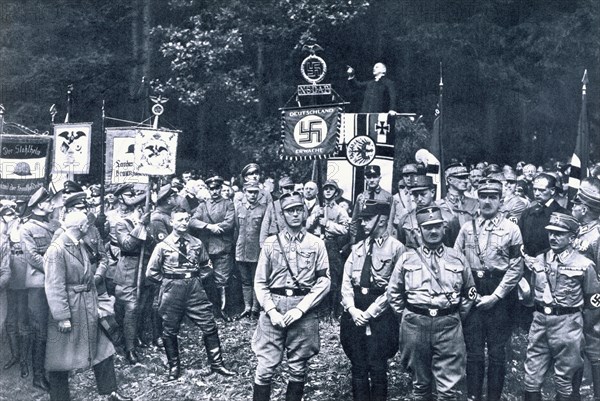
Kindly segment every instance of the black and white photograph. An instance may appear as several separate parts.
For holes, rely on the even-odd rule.
[[[0,0],[0,401],[346,401],[600,401],[600,0]]]

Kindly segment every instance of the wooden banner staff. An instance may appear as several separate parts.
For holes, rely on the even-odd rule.
[[[102,116],[101,121],[101,154],[103,155],[101,159],[101,169],[100,192],[100,211],[98,215],[98,219],[102,226],[98,228],[103,236],[104,238],[109,234],[105,232],[105,224],[106,220],[105,211],[105,174],[106,154],[105,150],[106,146],[105,141],[106,138],[105,133],[105,101],[103,98],[101,112]]]
[[[137,277],[136,298],[138,301],[140,300],[142,284],[143,284],[144,270],[144,261],[146,246],[147,237],[149,234],[147,231],[146,236],[146,240],[142,241],[142,244],[136,274]],[[146,190],[146,197],[144,209],[144,215],[150,212],[151,191],[155,176],[149,176],[148,180],[148,184]],[[148,229],[145,230],[148,231]]]

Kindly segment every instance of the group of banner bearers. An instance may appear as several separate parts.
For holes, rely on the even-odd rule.
[[[366,190],[358,196],[351,218],[337,202],[341,192],[335,180],[326,181],[320,189],[311,181],[300,194],[288,176],[279,180],[280,197],[276,199],[260,185],[260,166],[251,163],[242,170],[243,189],[231,199],[220,195],[224,180],[217,176],[207,179],[208,198],[197,200],[195,209],[170,183],[158,186],[152,212],[146,205],[148,197],[125,184],[114,191],[115,208],[106,212],[106,221],[97,220],[82,188],[70,181],[58,195],[41,188],[33,194],[21,216],[9,203],[2,207],[2,281],[8,286],[8,331],[12,357],[3,368],[19,364],[22,378],[29,375],[28,354],[32,353],[34,387],[49,391],[53,400],[69,400],[68,371],[93,366],[99,392],[112,400],[129,399],[118,394],[112,355],[120,345],[129,364],[139,362],[138,348],[146,345],[144,332],[151,331],[153,344],[164,347],[169,368],[167,381],[181,377],[178,334],[184,316],[200,327],[211,370],[226,377],[237,374],[225,367],[215,316],[229,322],[228,285],[235,265],[240,273],[244,308],[237,318],[258,318],[251,346],[258,360],[254,380],[254,400],[270,400],[272,379],[286,352],[290,377],[285,400],[301,400],[311,358],[319,352],[319,316],[324,314],[340,319],[340,342],[351,363],[352,391],[355,400],[386,400],[388,389],[388,362],[400,349],[400,361],[413,377],[413,400],[457,400],[457,386],[466,374],[469,400],[501,400],[506,369],[506,347],[515,325],[514,311],[520,298],[530,327],[525,369],[525,400],[540,400],[544,375],[553,367],[558,400],[578,400],[585,355],[592,365],[594,399],[600,400],[600,285],[598,275],[600,252],[600,180],[591,177],[582,182],[571,213],[556,203],[554,176],[544,173],[530,179],[533,200],[517,193],[515,171],[470,171],[459,163],[445,168],[447,195],[437,202],[434,183],[418,165],[405,165],[395,196],[380,187],[381,172],[378,166],[365,167]],[[470,176],[475,190],[467,191]],[[482,395],[487,376],[487,398]]]

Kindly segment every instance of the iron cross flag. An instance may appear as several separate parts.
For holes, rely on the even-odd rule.
[[[283,149],[282,158],[289,160],[297,160],[320,159],[325,158],[336,151],[341,123],[341,117],[342,109],[340,104],[329,104],[331,105],[294,108],[286,109],[282,109],[282,147]]]

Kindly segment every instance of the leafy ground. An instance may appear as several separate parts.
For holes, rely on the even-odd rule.
[[[228,323],[218,322],[226,365],[238,371],[240,375],[231,379],[208,373],[206,357],[199,330],[188,323],[184,326],[180,336],[180,345],[184,374],[178,382],[165,383],[166,360],[163,349],[151,348],[141,351],[142,362],[135,366],[128,366],[120,356],[116,360],[117,376],[121,391],[137,400],[176,400],[180,401],[203,400],[251,400],[253,373],[256,361],[250,347],[250,342],[256,323],[246,320],[239,322]],[[351,400],[350,385],[350,365],[339,344],[339,323],[321,322],[321,353],[311,361],[311,370],[304,400]],[[21,379],[18,374],[18,367],[7,370],[0,369],[0,400],[20,401],[47,400],[48,396],[33,388],[30,379]],[[505,393],[505,400],[519,400],[522,389],[523,368],[526,340],[525,332],[519,331],[513,334]],[[400,369],[397,357],[390,361],[389,400],[410,400],[410,376]],[[73,400],[103,400],[96,394],[94,377],[91,370],[73,373],[70,386]],[[286,376],[285,362],[275,380],[272,396],[273,400],[284,400]],[[8,359],[8,348],[4,337],[0,352],[0,366]],[[592,397],[587,371],[583,389],[584,400]],[[553,399],[554,390],[551,381],[547,380],[544,399]],[[466,399],[463,382],[461,400]]]

